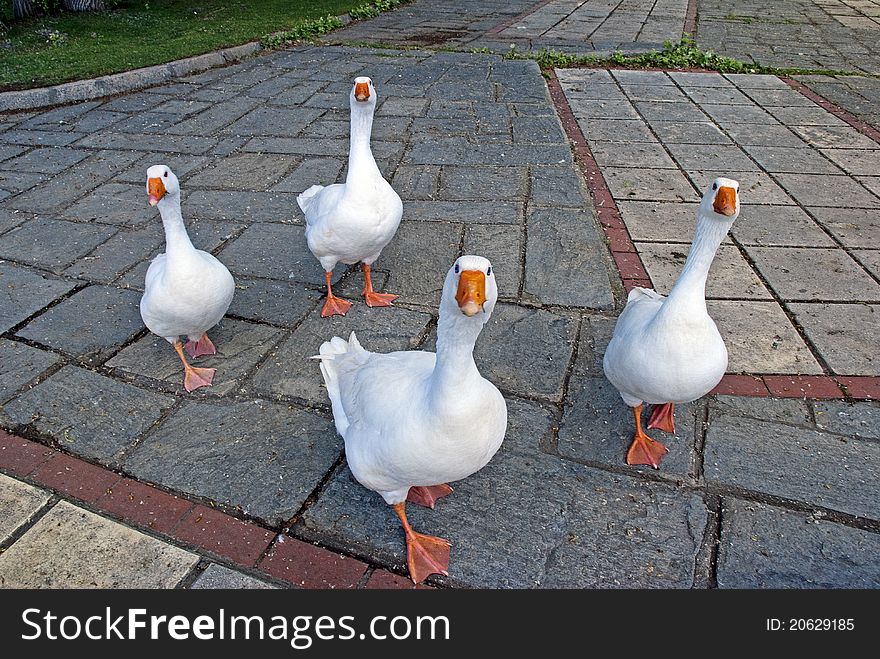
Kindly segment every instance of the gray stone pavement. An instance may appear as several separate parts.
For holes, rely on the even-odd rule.
[[[497,2],[476,2],[472,0],[417,0],[411,4],[365,23],[356,23],[325,37],[325,41],[332,43],[397,44],[458,49],[488,48],[496,52],[505,52],[512,47],[522,52],[546,48],[564,52],[609,54],[616,50],[639,52],[661,49],[665,40],[677,41],[682,35],[689,0],[569,0]]]
[[[6,115],[0,137],[5,196],[0,203],[0,427],[71,453],[344,553],[401,572],[404,559],[400,528],[385,504],[351,479],[311,354],[325,338],[355,329],[370,350],[432,347],[440,285],[448,265],[460,252],[480,252],[494,261],[502,298],[475,351],[479,367],[509,399],[510,423],[504,447],[486,469],[461,483],[434,511],[412,510],[413,526],[453,541],[449,585],[548,587],[880,586],[876,561],[880,408],[876,402],[808,401],[714,396],[681,408],[669,455],[659,473],[623,465],[632,416],[602,375],[600,358],[625,297],[538,66],[487,54],[381,50],[324,46],[278,52],[136,93],[40,112]],[[719,167],[743,180],[743,199],[775,213],[769,221],[741,222],[721,254],[711,302],[723,328],[741,323],[742,340],[730,340],[734,360],[770,354],[776,373],[823,371],[841,355],[808,341],[811,321],[830,346],[871,336],[871,318],[860,319],[861,334],[821,333],[823,312],[873,311],[863,294],[878,284],[870,269],[877,245],[859,243],[873,228],[867,214],[821,219],[817,212],[842,193],[855,211],[878,208],[872,178],[851,169],[876,148],[781,93],[772,80],[647,74],[559,72],[625,217],[641,217],[646,236],[634,235],[660,287],[685,248],[698,187]],[[304,243],[295,194],[317,178],[329,183],[344,174],[349,80],[370,74],[381,97],[372,143],[381,168],[404,200],[404,222],[377,265],[377,284],[402,296],[394,308],[368,310],[358,302],[346,318],[320,319],[321,274]],[[231,312],[212,336],[220,353],[198,363],[219,368],[214,387],[186,395],[167,345],[141,327],[136,304],[146,265],[163,243],[157,214],[144,204],[143,173],[149,164],[165,161],[182,177],[185,215],[196,246],[212,251],[232,269],[238,285]],[[170,550],[127,529],[126,537],[147,565]],[[53,503],[43,492],[13,494],[23,520]],[[787,254],[796,266],[806,250],[823,265],[800,278],[775,268]],[[665,214],[660,228],[625,205],[653,204]],[[872,353],[843,348],[862,373],[876,367]],[[339,291],[356,298],[361,278],[339,270]],[[48,510],[62,522],[83,513],[67,502]],[[181,575],[204,561],[176,547]],[[781,148],[798,162],[797,172],[776,171]],[[209,566],[203,579],[239,579]],[[0,556],[2,562],[36,528],[39,521]],[[783,250],[762,269],[761,250]],[[52,542],[36,535],[27,556]],[[828,293],[825,273],[844,282]],[[792,325],[786,306],[806,318]],[[38,568],[18,570],[38,580]],[[604,77],[586,85],[581,74]]]
[[[742,0],[732,3],[721,0],[698,0],[697,40],[702,47],[745,61],[753,61],[777,67],[832,69],[880,74],[880,50],[876,47],[880,34],[880,3],[876,0],[788,0],[770,3],[759,0]]]
[[[784,68],[855,72],[873,76],[840,76],[826,75],[797,77],[815,91],[867,123],[880,128],[880,61],[880,3],[876,0],[788,0],[771,3],[755,0],[732,4],[719,0],[698,0],[697,42],[702,47],[743,61]]]
[[[630,54],[662,49],[665,41],[677,42],[685,32],[689,4],[696,3],[695,39],[700,47],[743,61],[784,68],[818,69],[868,74],[852,76],[819,75],[799,77],[805,84],[865,122],[880,128],[880,81],[875,76],[880,73],[880,3],[875,0],[789,0],[769,4],[755,0],[735,5],[717,0],[590,0],[547,0],[535,2],[486,3],[469,0],[418,0],[411,4],[367,22],[357,22],[324,38],[327,43],[392,44],[462,50],[486,49],[503,54],[514,47],[519,53],[547,49],[570,53],[608,55],[617,50]]]
[[[59,498],[49,491],[10,477],[0,474],[0,588],[273,588],[279,587],[267,581],[224,566],[190,550],[186,550]]]
[[[560,0],[543,4],[532,13],[511,25],[492,34],[501,42],[516,43],[519,49],[534,50],[546,48],[563,52],[589,52],[608,53],[618,50],[630,52],[660,50],[666,40],[676,41],[682,36],[689,0]]]
[[[832,75],[799,75],[794,78],[805,84],[814,91],[858,118],[876,128],[880,129],[880,78],[876,77]],[[875,174],[880,174],[880,168],[874,167]]]

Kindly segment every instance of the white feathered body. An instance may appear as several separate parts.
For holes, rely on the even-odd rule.
[[[663,313],[668,298],[652,290],[635,287],[629,294],[627,304],[618,321],[604,357],[603,366],[607,378],[618,390],[627,405],[635,406],[643,402],[653,404],[690,402],[699,398],[713,389],[721,379],[727,369],[728,355],[724,342],[714,322],[705,310],[694,309],[687,313]]]
[[[355,478],[364,486],[380,493],[389,505],[404,501],[411,486],[427,486],[456,481],[471,475],[486,465],[500,447],[506,431],[507,417],[506,403],[497,388],[473,369],[451,388],[439,386],[435,378],[436,355],[430,352],[408,351],[379,354],[364,350],[353,334],[348,342],[338,337],[321,345],[321,368],[331,401],[337,430],[344,437],[348,463]]]
[[[195,341],[221,320],[229,307],[234,293],[234,280],[226,267],[212,255],[189,246],[185,253],[175,253],[170,259],[167,253],[160,254],[152,262],[145,277],[145,291],[140,303],[141,317],[150,331],[171,341],[184,335]]]
[[[363,181],[326,186],[314,185],[298,196],[298,203],[305,214],[306,222],[305,234],[309,248],[327,272],[339,262],[350,264],[362,262],[371,265],[395,235],[401,221],[403,209],[401,199],[379,172],[368,168]]]

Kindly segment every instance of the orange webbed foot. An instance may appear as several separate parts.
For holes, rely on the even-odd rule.
[[[193,359],[203,355],[212,355],[216,354],[216,348],[212,342],[205,333],[197,342],[190,340],[186,343],[184,347],[187,352]]]
[[[659,405],[653,405],[648,422],[648,429],[658,429],[670,433],[675,433],[674,414],[674,403],[666,403]]]
[[[437,500],[452,493],[453,489],[447,484],[442,484],[433,486],[412,486],[408,492],[407,501],[417,505],[433,509]]]
[[[412,531],[407,534],[407,560],[410,576],[413,582],[418,584],[432,574],[448,575],[448,570],[451,548],[451,544],[446,539],[417,533]]]
[[[392,302],[398,298],[398,295],[385,293],[378,293],[371,291],[364,291],[364,298],[368,307],[385,307],[392,306]]]
[[[184,386],[187,392],[191,392],[202,387],[211,386],[216,369],[212,368],[202,368],[190,367],[185,370]]]
[[[339,315],[344,316],[351,307],[353,303],[335,296],[328,296],[322,309],[321,316],[324,317],[329,317],[335,315]]]
[[[627,453],[626,460],[627,464],[632,465],[649,465],[658,470],[662,459],[668,452],[667,447],[660,442],[655,440],[643,433],[636,433],[630,446]]]

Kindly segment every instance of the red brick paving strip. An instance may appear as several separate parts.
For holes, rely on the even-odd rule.
[[[835,378],[845,389],[849,397],[856,399],[871,400],[880,400],[880,377],[872,376],[840,376]]]
[[[769,375],[763,377],[771,396],[779,397],[821,399],[830,398],[842,398],[842,392],[836,382],[830,376],[800,376],[778,375]]]
[[[688,0],[688,4],[683,29],[683,34],[689,35],[693,38],[696,38],[697,20],[697,0]]]
[[[432,587],[424,584],[415,585],[409,577],[404,577],[382,569],[376,569],[369,578],[365,586],[366,589],[432,589]]]
[[[55,454],[54,450],[37,443],[11,435],[0,429],[0,469],[4,470],[15,475],[24,477],[29,475],[40,465],[47,461]]]
[[[769,395],[768,389],[763,379],[759,376],[728,374],[723,377],[721,381],[710,394],[758,397],[765,397]]]
[[[619,210],[601,171],[590,149],[553,69],[547,71],[549,77],[547,82],[551,97],[562,124],[572,145],[576,159],[583,172],[600,224],[604,231],[616,265],[624,285],[626,280],[651,281],[621,217]]]
[[[648,289],[652,289],[652,283],[650,280],[634,279],[626,279],[622,281],[627,294],[631,292],[633,288],[639,287]]]
[[[785,76],[778,76],[781,80],[810,100],[848,124],[862,134],[880,144],[880,131],[869,124],[859,119],[845,110],[817,93],[801,82]]]
[[[194,507],[194,503],[167,493],[161,490],[125,477],[95,502],[100,508],[141,526],[169,535],[183,516]]]
[[[95,503],[112,487],[121,480],[121,476],[109,470],[99,467],[62,453],[57,453],[49,460],[41,465],[32,473],[31,478],[48,487],[75,498],[88,503]]]
[[[217,510],[199,504],[184,518],[172,533],[173,537],[239,564],[252,567],[267,548],[275,536],[275,532],[261,527],[253,523],[240,520]]]
[[[343,556],[287,536],[279,536],[279,541],[275,543],[270,551],[259,564],[258,568],[270,575],[299,587],[315,589],[326,588],[355,588],[368,568],[367,564],[355,559]]]

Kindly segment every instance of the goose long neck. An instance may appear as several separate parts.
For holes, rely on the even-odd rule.
[[[351,109],[350,128],[350,145],[348,171],[345,185],[352,186],[367,181],[374,175],[379,175],[379,170],[371,151],[370,142],[374,114],[372,107],[364,107],[356,105]]]
[[[182,216],[180,194],[167,195],[161,199],[158,205],[164,228],[166,244],[166,258],[172,261],[178,257],[192,252],[194,249],[185,227]]]
[[[457,310],[447,309],[448,313],[441,313],[438,323],[436,354],[436,363],[432,379],[432,393],[445,398],[444,392],[460,387],[468,382],[469,378],[480,377],[473,356],[474,347],[482,327],[482,323],[478,319],[466,317]]]
[[[693,240],[684,266],[670,293],[664,306],[668,310],[679,310],[683,307],[706,312],[705,288],[709,270],[719,247],[733,223],[713,219],[700,212]]]

